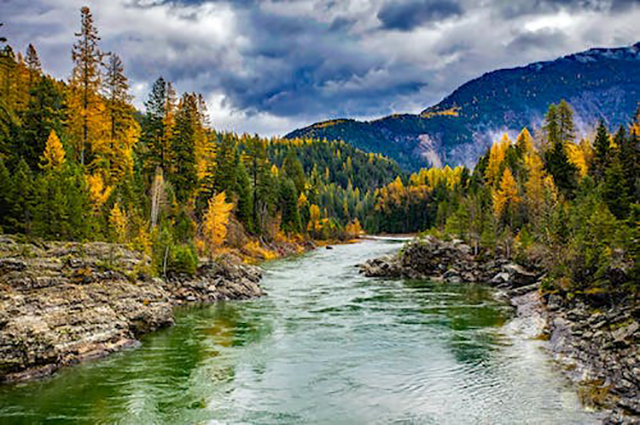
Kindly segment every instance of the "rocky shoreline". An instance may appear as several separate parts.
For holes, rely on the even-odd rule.
[[[149,257],[120,245],[101,243],[71,243],[55,242],[21,243],[12,237],[0,236],[0,382],[14,382],[50,375],[61,367],[87,359],[101,357],[124,348],[138,345],[138,336],[174,324],[173,306],[185,304],[208,304],[216,301],[252,298],[263,294],[259,284],[261,273],[259,268],[238,263],[229,259],[206,263],[199,267],[195,276],[169,274],[166,279],[154,278],[148,275]]]
[[[458,240],[447,242],[428,236],[410,242],[396,255],[369,260],[360,266],[360,272],[369,277],[425,278],[449,282],[487,283],[499,289],[496,295],[515,306],[517,319],[529,321],[527,337],[545,339],[549,353],[575,385],[584,404],[593,406],[605,412],[604,424],[640,424],[640,353],[638,346],[640,335],[640,305],[630,304],[595,308],[579,299],[568,301],[558,295],[550,293],[541,294],[540,287],[545,272],[540,269],[523,267],[503,258],[484,258],[480,255],[473,255],[471,247]]]

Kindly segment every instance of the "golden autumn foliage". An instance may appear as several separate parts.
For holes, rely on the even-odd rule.
[[[127,238],[127,224],[128,222],[126,212],[120,207],[119,203],[116,203],[111,210],[109,214],[109,224],[111,228],[114,235],[115,239],[118,243],[125,243]]]
[[[349,237],[355,238],[361,235],[363,231],[360,223],[358,219],[356,218],[350,223],[345,226],[345,231]]]
[[[55,130],[51,130],[45,148],[45,150],[41,159],[41,167],[46,170],[56,169],[60,166],[65,162],[65,153],[64,148],[57,135]]]
[[[488,163],[486,173],[486,179],[491,187],[499,181],[500,177],[501,166],[505,158],[506,153],[511,143],[510,139],[505,133],[499,142],[493,144],[490,150]]]
[[[203,236],[212,256],[217,248],[220,248],[225,241],[227,233],[227,228],[233,204],[226,202],[226,195],[224,191],[209,198],[208,207],[203,218]]]
[[[516,140],[516,146],[521,153],[526,155],[533,152],[533,138],[528,130],[525,126],[521,131]]]
[[[298,208],[301,209],[308,205],[308,199],[304,192],[301,192],[298,198],[297,203]]]
[[[113,187],[105,185],[102,177],[99,173],[95,173],[87,176],[87,182],[89,186],[89,196],[92,202],[95,211],[99,211],[102,206],[107,200],[111,194]]]
[[[593,155],[593,149],[590,143],[586,139],[582,139],[579,144],[569,143],[566,145],[567,153],[570,162],[575,165],[579,172],[581,178],[588,174],[588,165],[590,162]]]
[[[255,240],[251,240],[241,249],[248,257],[253,259],[257,258],[263,260],[272,260],[278,258],[278,253],[274,251],[268,249],[262,246],[259,241]]]
[[[494,190],[493,195],[493,201],[494,213],[496,217],[500,217],[508,208],[512,208],[519,203],[521,199],[518,195],[518,191],[517,184],[510,169],[511,168],[506,168],[501,178],[498,190]]]

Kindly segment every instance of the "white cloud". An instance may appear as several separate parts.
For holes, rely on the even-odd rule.
[[[86,3],[92,8],[104,49],[120,53],[130,78],[136,106],[141,107],[153,80],[161,75],[175,82],[178,91],[201,91],[208,100],[213,123],[220,129],[265,134],[283,134],[299,126],[337,116],[372,117],[395,112],[417,112],[436,102],[465,81],[497,68],[517,66],[599,46],[618,46],[638,42],[637,23],[640,19],[640,7],[632,2],[623,12],[610,11],[606,2],[593,7],[581,6],[579,2],[538,1],[535,11],[529,4],[488,0],[480,4],[471,0],[449,0],[461,11],[449,19],[426,23],[402,31],[384,28],[377,15],[389,0],[230,1],[94,0],[0,0],[5,26],[3,30],[13,46],[23,51],[31,41],[39,50],[45,69],[58,78],[67,78],[71,68],[70,48],[79,24],[79,8]]]

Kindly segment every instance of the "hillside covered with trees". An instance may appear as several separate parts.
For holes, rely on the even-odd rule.
[[[640,108],[632,122],[611,134],[604,122],[600,122],[593,138],[577,141],[572,108],[566,101],[549,107],[542,132],[535,139],[525,127],[514,142],[505,135],[482,156],[472,171],[464,167],[423,169],[403,181],[399,178],[376,192],[375,214],[382,226],[380,230],[391,232],[412,232],[428,230],[437,235],[459,238],[470,242],[476,252],[497,252],[525,263],[533,263],[549,271],[549,287],[568,292],[579,291],[609,297],[616,293],[638,294],[639,271],[640,173]]]
[[[73,70],[68,81],[57,81],[44,72],[34,45],[30,45],[23,56],[5,44],[0,55],[0,228],[5,232],[53,240],[93,241],[98,240],[126,243],[153,256],[155,268],[194,272],[198,256],[211,256],[229,249],[249,258],[271,258],[280,243],[300,243],[306,239],[350,238],[357,235],[374,204],[373,188],[389,183],[401,172],[395,163],[377,154],[364,153],[345,143],[303,139],[284,140],[217,132],[211,126],[202,94],[177,92],[171,83],[161,77],[156,80],[146,100],[144,113],[134,109],[123,62],[115,52],[103,52],[90,9],[81,9],[81,27],[71,51]]]
[[[425,166],[475,164],[486,148],[490,146],[494,135],[508,130],[516,132],[526,126],[536,126],[541,123],[549,104],[556,103],[565,97],[574,109],[580,130],[585,131],[601,118],[614,129],[631,119],[637,106],[640,83],[640,42],[630,46],[615,48],[596,48],[548,61],[532,63],[525,66],[489,72],[460,86],[440,102],[416,114],[396,114],[370,121],[359,121],[351,119],[338,119],[317,123],[290,133],[287,137],[308,137],[344,140],[364,150],[382,153],[396,160],[405,169],[413,171]]]

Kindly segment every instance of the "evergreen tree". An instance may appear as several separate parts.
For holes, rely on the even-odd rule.
[[[300,217],[297,205],[297,201],[298,197],[295,185],[291,179],[287,177],[281,179],[279,196],[282,213],[282,229],[288,232],[299,232],[301,226],[300,221]]]
[[[553,144],[550,150],[545,153],[545,167],[548,173],[552,176],[556,187],[568,198],[572,198],[578,182],[578,170],[576,166],[569,161],[565,148],[564,143],[558,141]]]
[[[147,171],[153,173],[159,167],[166,171],[170,158],[170,148],[166,141],[166,134],[164,121],[166,113],[167,99],[167,82],[160,76],[154,83],[151,91],[145,103],[146,112],[143,118],[141,140],[145,150],[145,167]]]
[[[63,95],[57,87],[55,82],[48,76],[41,77],[31,90],[31,95],[27,108],[22,116],[22,127],[19,136],[15,138],[16,144],[13,151],[24,159],[33,170],[37,170],[40,158],[45,148],[45,143],[52,130],[62,135],[63,123],[66,117],[63,102]]]
[[[602,198],[616,218],[623,219],[628,216],[630,208],[630,198],[628,189],[626,185],[626,180],[624,171],[618,154],[613,156],[605,172],[605,177],[602,186]]]
[[[194,94],[185,93],[182,98],[176,116],[176,123],[171,143],[171,147],[173,158],[174,171],[170,177],[176,191],[176,196],[179,201],[183,202],[190,198],[197,185],[197,180],[195,150],[195,137],[196,127],[199,123],[198,118],[197,100]]]
[[[34,192],[34,183],[32,173],[25,160],[20,160],[13,174],[12,182],[9,194],[9,215],[6,220],[8,223],[7,227],[11,232],[22,233],[26,234],[30,233],[33,215],[33,209],[35,201]]]
[[[40,77],[42,72],[40,60],[38,56],[37,52],[34,46],[30,43],[27,48],[25,61],[27,68],[29,72],[29,82],[28,80],[29,87],[33,87],[33,86],[37,81]]]
[[[556,105],[553,104],[549,106],[547,113],[545,117],[544,131],[548,142],[553,145],[561,141],[560,128],[558,112]]]
[[[250,179],[243,161],[241,162],[239,152],[236,155],[236,185],[235,192],[237,195],[236,215],[238,219],[244,226],[247,231],[252,232],[253,230],[253,221],[252,219],[253,203]]]
[[[565,142],[573,142],[575,139],[575,127],[573,121],[573,110],[567,102],[563,98],[557,107],[557,116],[558,136],[560,141]]]
[[[640,176],[640,140],[636,134],[632,131],[628,136],[625,133],[625,129],[621,126],[614,139],[617,146],[618,156],[624,176],[626,191],[631,200],[635,199],[635,202],[640,201]]]
[[[605,172],[608,167],[612,155],[611,150],[610,138],[603,120],[600,120],[594,142],[594,155],[590,169],[593,176],[597,181],[604,179]]]
[[[304,171],[302,165],[293,149],[290,149],[284,161],[283,167],[287,176],[292,180],[296,188],[298,194],[304,192],[305,188],[305,176]]]
[[[101,80],[100,68],[102,61],[103,55],[99,48],[98,43],[100,39],[89,7],[83,6],[81,10],[81,31],[75,34],[78,39],[72,48],[72,58],[74,65],[72,73],[71,84],[74,97],[78,97],[72,104],[78,109],[77,113],[79,138],[77,150],[80,163],[84,164],[89,149],[90,127],[92,118],[97,113],[95,109],[99,100],[97,95],[100,88]]]
[[[237,162],[239,158],[236,143],[230,135],[223,135],[218,141],[216,147],[216,151],[214,173],[214,191],[219,193],[224,191],[229,194],[236,193],[237,185]]]
[[[4,233],[10,224],[11,210],[12,205],[11,192],[13,187],[13,183],[8,170],[5,165],[5,161],[0,158],[0,233]]]
[[[127,78],[124,74],[124,70],[122,62],[118,54],[110,53],[106,69],[104,84],[104,90],[107,101],[107,111],[110,118],[110,138],[115,139],[119,133],[121,136],[129,121],[132,120],[129,103],[132,97],[128,94],[129,87]]]

